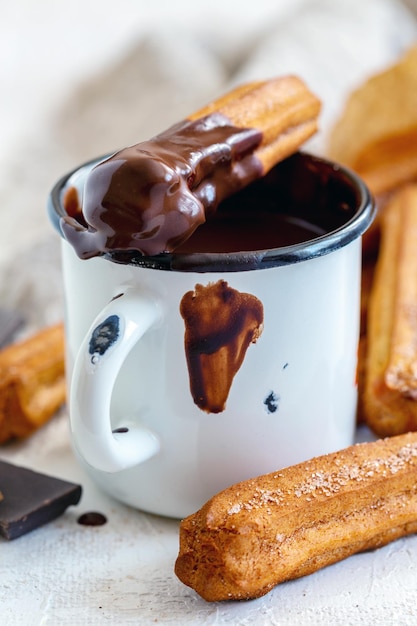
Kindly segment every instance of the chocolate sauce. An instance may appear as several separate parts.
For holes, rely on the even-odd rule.
[[[93,512],[87,512],[83,514],[78,517],[77,521],[80,525],[91,526],[99,526],[103,525],[108,521],[105,515],[99,512],[91,511]]]
[[[361,191],[360,182],[354,179],[354,175],[344,171],[338,166],[317,157],[299,152],[279,163],[266,174],[228,197],[219,204],[213,214],[207,215],[207,222],[199,226],[186,242],[179,242],[175,251],[149,256],[135,250],[106,249],[97,253],[116,263],[178,271],[244,271],[285,265],[325,254],[346,244],[364,232],[372,220],[375,210],[366,188]],[[89,236],[90,230],[82,226],[83,218],[74,188],[69,185],[62,201],[60,182],[53,190],[52,218],[61,233],[67,222],[79,229],[79,234],[68,225],[70,237],[78,253],[84,235]],[[121,237],[127,239],[122,228]]]
[[[267,213],[255,207],[252,215],[246,215],[237,211],[232,215],[217,214],[196,230],[189,239],[176,249],[177,254],[201,252],[218,253],[230,253],[244,251],[272,249],[291,245],[314,239],[326,231],[300,218],[276,213]]]
[[[224,410],[233,380],[242,364],[249,345],[257,341],[262,331],[263,319],[263,304],[253,295],[240,292],[230,287],[226,281],[221,280],[207,285],[196,284],[194,291],[187,292],[180,302],[180,311],[185,323],[185,338],[184,342],[190,382],[190,390],[195,403],[199,408],[209,413],[218,413]]]
[[[82,214],[82,209],[80,201],[78,192],[76,188],[71,186],[66,191],[64,195],[63,202],[67,216],[75,219],[79,222],[85,226],[87,226]]]
[[[77,210],[74,195],[69,195],[70,210],[61,222],[62,232],[81,258],[103,255],[110,251],[137,251],[145,255],[153,255],[174,250],[182,243],[213,213],[220,202],[263,175],[262,164],[254,154],[262,139],[262,133],[255,129],[242,129],[234,127],[227,117],[217,112],[195,121],[187,120],[175,125],[148,141],[123,149],[95,167],[88,176],[82,201],[82,215]]]

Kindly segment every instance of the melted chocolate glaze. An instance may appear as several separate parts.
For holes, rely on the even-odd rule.
[[[217,112],[195,121],[183,121],[148,141],[123,149],[95,167],[87,178],[82,203],[82,214],[78,209],[73,193],[67,193],[67,217],[62,219],[62,231],[81,258],[104,255],[109,251],[136,251],[148,256],[173,250],[190,236],[223,199],[243,188],[262,175],[262,164],[253,153],[262,140],[262,135],[257,129],[242,129],[234,127],[228,118]]]
[[[307,153],[299,152],[279,163],[264,176],[222,201],[206,223],[198,227],[188,241],[178,245],[176,251],[144,256],[139,250],[106,250],[100,253],[108,260],[118,263],[168,271],[221,272],[253,270],[292,264],[329,253],[348,244],[366,231],[375,216],[375,206],[366,186],[354,173],[334,163]],[[51,220],[62,236],[65,223],[71,222],[90,235],[82,225],[84,220],[75,188],[71,184],[71,177],[78,173],[78,169],[58,180],[50,194],[48,208]],[[75,247],[82,242],[74,232]]]

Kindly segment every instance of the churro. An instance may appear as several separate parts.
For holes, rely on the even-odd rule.
[[[24,340],[9,346],[0,352],[0,444],[12,438],[27,437],[47,421],[66,400],[65,381],[64,332],[62,323],[47,328]]]
[[[379,195],[395,189],[400,185],[416,179],[417,171],[417,45],[415,45],[395,64],[370,78],[350,95],[345,108],[330,134],[328,152],[330,157],[349,166],[360,174],[374,194]]]
[[[216,210],[220,202],[266,174],[274,165],[296,151],[317,129],[317,120],[320,110],[320,102],[298,77],[289,76],[242,86],[149,140],[119,151],[93,168],[87,178],[80,210],[74,211],[74,193],[61,224],[63,233],[81,258],[104,255],[125,264],[141,255],[153,255],[173,251],[183,244]]]
[[[197,120],[213,113],[224,115],[235,126],[239,128],[254,128],[262,133],[262,139],[259,146],[253,151],[257,158],[262,164],[264,174],[276,164],[294,152],[318,130],[318,117],[321,106],[319,100],[299,77],[290,75],[263,81],[258,81],[242,85],[191,115],[188,119]]]
[[[378,247],[380,221],[391,193],[395,193],[402,185],[417,181],[417,45],[414,45],[391,66],[373,75],[351,93],[339,118],[331,130],[327,148],[327,155],[335,161],[346,165],[358,173],[365,182],[376,199],[377,212],[376,219],[363,237],[363,249],[365,254],[376,251]]]
[[[386,436],[398,434],[411,430],[417,430],[417,258],[415,253],[417,245],[417,185],[411,184],[399,190],[387,205],[381,218],[381,235],[380,250],[369,300],[367,327],[367,351],[363,405],[366,421],[373,431],[380,436]]]
[[[374,442],[359,444],[279,471],[237,484],[217,494],[197,512],[182,521],[180,529],[180,548],[175,568],[178,577],[208,601],[248,599],[263,596],[279,583],[306,575],[358,552],[379,547],[398,538],[417,531],[417,433],[410,433]]]

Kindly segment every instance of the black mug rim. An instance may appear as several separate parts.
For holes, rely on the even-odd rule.
[[[339,227],[307,241],[282,247],[263,250],[232,252],[218,252],[164,253],[152,256],[144,256],[139,253],[130,253],[123,259],[120,254],[107,253],[100,257],[117,263],[148,268],[176,271],[213,272],[227,272],[244,271],[290,265],[328,254],[342,248],[361,236],[373,221],[376,209],[372,196],[367,186],[359,176],[347,167],[320,156],[313,155],[304,151],[297,154],[313,163],[324,164],[343,176],[352,187],[356,188],[360,201],[354,215]],[[54,228],[64,239],[60,223],[65,214],[61,200],[63,192],[72,176],[85,169],[89,169],[111,155],[106,155],[88,161],[74,168],[57,180],[48,197],[48,214]]]

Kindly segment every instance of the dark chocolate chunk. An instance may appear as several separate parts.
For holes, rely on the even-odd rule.
[[[16,332],[20,329],[23,324],[24,320],[22,316],[16,311],[9,310],[5,309],[0,309],[0,348],[4,347],[11,342]]]
[[[65,512],[68,506],[77,504],[81,497],[82,489],[80,485],[75,484],[2,461],[0,461],[0,490],[4,498],[0,502],[0,534],[7,539],[14,539],[56,518]]]

